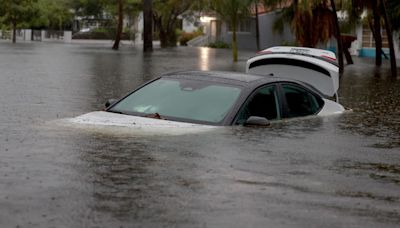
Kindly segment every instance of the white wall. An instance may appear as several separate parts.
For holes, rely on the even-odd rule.
[[[198,27],[194,25],[195,24],[191,21],[186,19],[183,19],[182,26],[182,31],[190,33],[191,32],[197,31],[198,29]]]
[[[144,25],[143,12],[140,12],[137,19],[137,29],[134,43],[139,43],[143,42],[143,33]]]

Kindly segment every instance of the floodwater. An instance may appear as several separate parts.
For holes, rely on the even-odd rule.
[[[268,128],[228,127],[204,133],[178,135],[145,135],[116,128],[87,129],[58,126],[57,121],[101,109],[108,98],[118,98],[142,83],[164,72],[196,69],[203,70],[224,70],[243,71],[245,61],[252,53],[244,51],[238,64],[232,64],[230,50],[216,50],[204,48],[190,48],[156,49],[153,54],[143,55],[140,48],[127,45],[117,52],[110,50],[111,45],[95,44],[21,43],[15,45],[0,41],[0,227],[398,227],[400,220],[400,80],[390,80],[388,62],[380,69],[375,69],[372,59],[355,59],[356,65],[347,67],[341,81],[340,98],[344,105],[354,110],[350,113],[323,118],[315,118],[277,123]]]

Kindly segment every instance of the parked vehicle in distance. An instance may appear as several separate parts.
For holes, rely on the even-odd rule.
[[[79,30],[80,33],[85,33],[90,32],[93,30],[90,28],[81,28],[83,29]]]
[[[122,125],[125,120],[139,127],[142,123],[169,126],[188,126],[184,124],[197,124],[218,126],[241,125],[249,125],[268,126],[270,121],[313,115],[326,115],[343,112],[344,108],[337,103],[325,98],[323,94],[313,87],[305,83],[291,79],[231,72],[220,72],[191,71],[166,74],[145,84],[118,101],[109,101],[105,111],[93,112],[75,118],[75,122],[91,124]]]

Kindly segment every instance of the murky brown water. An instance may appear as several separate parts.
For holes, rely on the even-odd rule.
[[[388,78],[388,64],[380,70],[373,68],[373,59],[356,59],[356,65],[347,68],[341,82],[341,102],[355,111],[340,116],[283,122],[266,129],[251,129],[242,127],[224,128],[210,132],[180,136],[140,135],[116,129],[86,129],[63,128],[52,121],[101,109],[105,100],[121,96],[140,84],[166,71],[199,69],[204,70],[227,70],[244,71],[244,61],[253,53],[242,53],[240,62],[232,65],[229,50],[215,50],[203,48],[180,48],[163,50],[157,49],[153,54],[143,55],[140,49],[126,46],[118,53],[102,45],[71,45],[44,43],[16,44],[0,43],[0,227],[230,227],[397,227],[400,222],[400,81]]]

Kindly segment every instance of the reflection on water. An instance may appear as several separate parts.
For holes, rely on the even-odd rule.
[[[211,69],[209,68],[210,62],[210,48],[201,48],[199,52],[200,55],[199,60],[199,66],[200,70],[206,71]]]
[[[230,51],[199,48],[156,49],[154,53],[143,55],[140,49],[124,46],[118,53],[102,45],[16,44],[0,43],[0,101],[2,105],[0,120],[0,227],[7,227],[155,227],[166,226],[189,227],[264,227],[311,226],[348,227],[397,227],[400,221],[400,175],[399,158],[400,138],[400,81],[389,79],[386,64],[381,71],[373,68],[373,60],[357,59],[356,65],[347,67],[341,82],[340,96],[343,104],[354,111],[350,113],[323,118],[317,117],[277,122],[266,128],[227,127],[202,133],[184,134],[179,136],[162,134],[140,135],[122,128],[96,129],[62,127],[52,122],[57,119],[73,117],[88,112],[102,109],[106,99],[120,97],[142,83],[164,72],[195,69],[230,70],[244,71],[244,62],[252,53],[242,53],[240,62],[232,64]]]

